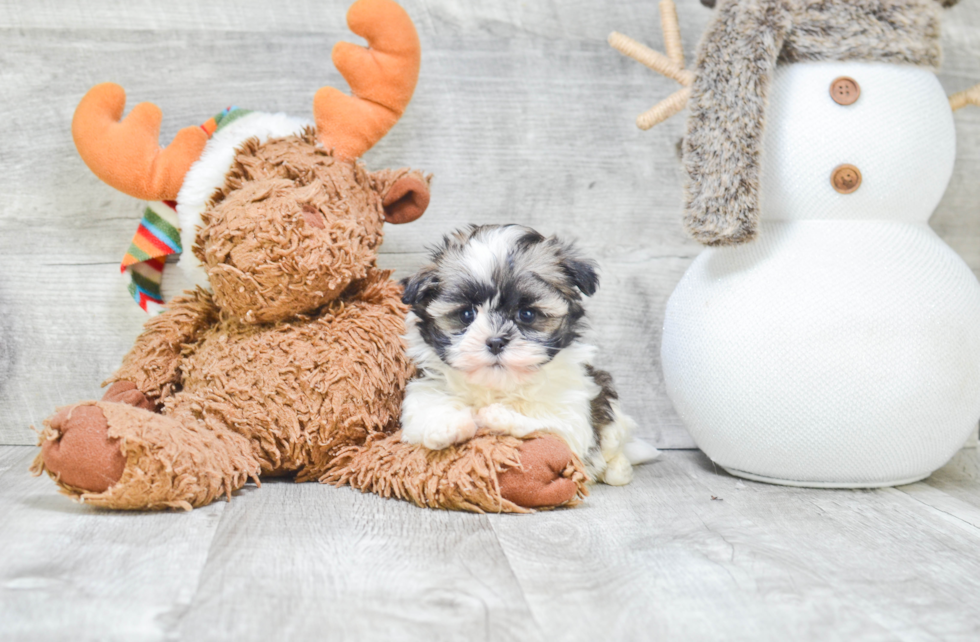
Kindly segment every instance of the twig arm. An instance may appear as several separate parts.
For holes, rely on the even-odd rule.
[[[690,86],[694,80],[694,73],[683,68],[670,58],[618,32],[612,32],[608,38],[609,44],[619,52],[641,63],[666,77],[673,79],[685,87]]]
[[[675,0],[660,0],[659,6],[666,56],[618,32],[612,32],[608,38],[609,44],[620,53],[637,61],[660,74],[679,83],[683,88],[660,102],[637,118],[636,123],[641,130],[648,130],[663,122],[684,109],[691,95],[695,77],[694,73],[684,68],[685,64]]]
[[[679,65],[679,67],[684,68],[685,64],[680,32],[679,23],[675,3],[671,0],[661,0],[659,4],[665,51],[670,59]]]
[[[950,104],[953,111],[960,109],[968,105],[980,106],[980,83],[970,89],[953,94],[949,98]]]
[[[645,131],[667,120],[684,109],[691,95],[691,88],[685,88],[676,92],[639,116],[636,123],[640,129]]]

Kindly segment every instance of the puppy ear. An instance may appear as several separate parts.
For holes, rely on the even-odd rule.
[[[576,287],[586,296],[592,296],[598,288],[599,280],[596,264],[592,261],[587,259],[574,259],[563,262],[563,266],[571,278]]]
[[[402,280],[401,283],[404,289],[402,300],[403,303],[410,306],[415,306],[422,303],[438,292],[439,281],[435,265],[429,265],[422,268],[415,274]]]
[[[598,288],[599,280],[597,264],[591,259],[585,257],[581,254],[576,246],[570,243],[564,244],[559,242],[558,249],[559,261],[562,269],[577,289],[586,296],[592,296]]]

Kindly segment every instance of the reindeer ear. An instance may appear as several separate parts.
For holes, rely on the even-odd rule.
[[[407,223],[415,220],[423,214],[428,206],[430,198],[429,183],[431,176],[426,177],[420,171],[404,168],[396,170],[386,169],[377,171],[371,174],[371,179],[374,190],[381,196],[386,222],[396,224]]]
[[[427,182],[413,175],[409,174],[396,180],[384,195],[382,203],[384,210],[386,221],[395,224],[409,223],[421,217],[427,208],[430,200],[430,192]]]

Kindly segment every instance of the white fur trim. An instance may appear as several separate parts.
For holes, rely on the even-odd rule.
[[[305,127],[313,125],[310,121],[280,113],[254,112],[242,117],[216,132],[210,140],[201,156],[189,169],[177,198],[177,210],[181,232],[182,253],[177,265],[183,273],[186,281],[210,290],[207,275],[200,262],[193,254],[192,247],[207,203],[216,190],[223,186],[233,161],[235,152],[245,140],[255,137],[261,142],[272,139],[301,133]]]

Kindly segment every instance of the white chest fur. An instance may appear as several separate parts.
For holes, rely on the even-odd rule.
[[[422,347],[421,338],[409,331],[410,354],[425,372],[425,376],[411,381],[406,392],[406,401],[403,425],[407,429],[415,421],[415,413],[422,412],[427,416],[434,405],[446,404],[478,411],[499,403],[531,421],[516,423],[508,427],[508,431],[516,436],[522,436],[543,428],[562,434],[572,451],[583,457],[595,443],[590,417],[590,403],[601,391],[585,370],[585,364],[590,363],[595,352],[594,346],[579,343],[563,350],[525,382],[504,388],[491,388],[472,383],[464,373],[448,367],[424,349],[413,351],[411,345]],[[408,403],[412,400],[426,399],[424,403]]]

